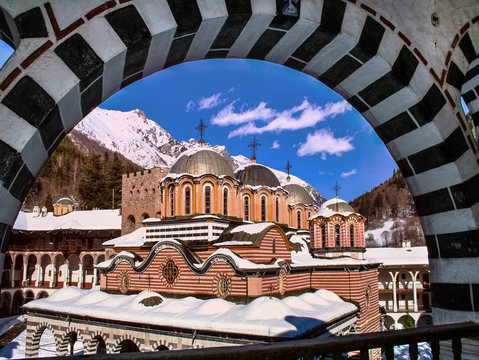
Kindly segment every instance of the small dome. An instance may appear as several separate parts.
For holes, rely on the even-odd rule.
[[[353,208],[345,201],[341,199],[337,198],[335,198],[325,202],[321,207],[321,210],[328,210],[341,213],[349,212],[353,213],[355,212]]]
[[[279,187],[280,183],[279,181],[272,171],[266,167],[262,165],[256,164],[251,164],[240,170],[236,172],[236,178],[246,185],[254,186],[258,186]]]
[[[292,205],[297,204],[301,204],[308,205],[313,204],[313,201],[311,197],[305,189],[301,186],[297,184],[285,184],[287,185],[283,185],[283,188],[288,191],[290,195],[287,200],[287,203]]]
[[[61,198],[54,204],[57,205],[73,205],[73,201],[69,198]]]
[[[199,175],[207,173],[219,176],[225,175],[234,177],[233,170],[224,157],[214,151],[206,150],[201,150],[190,154],[185,154],[178,159],[171,169],[170,173],[180,174],[185,173],[193,175]]]

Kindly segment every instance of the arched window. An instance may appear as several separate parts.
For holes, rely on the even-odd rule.
[[[266,221],[266,197],[262,196],[264,197],[261,197],[261,221]]]
[[[169,191],[170,209],[170,216],[174,216],[174,187],[172,186],[169,187]]]
[[[206,186],[205,189],[205,213],[207,214],[211,213],[211,188],[210,186]]]
[[[354,225],[350,225],[350,246],[354,247],[355,246],[354,235]]]
[[[322,244],[322,248],[326,248],[326,229],[325,225],[322,225],[321,228],[321,234]]]
[[[226,217],[228,214],[228,188],[225,187],[223,193],[223,213]]]
[[[191,213],[191,192],[190,187],[186,187],[185,190],[185,214],[188,215]]]
[[[340,235],[340,227],[341,226],[337,225],[335,227],[335,245],[336,247],[340,247],[341,246]]]
[[[276,199],[275,206],[276,206],[275,210],[276,214],[275,213],[276,217],[276,222],[279,222],[279,197],[276,197]]]
[[[298,210],[297,215],[297,228],[299,229],[301,228],[302,220],[301,222],[302,218],[301,220],[302,215],[300,210],[299,212]]]
[[[249,196],[245,196],[244,199],[244,219],[245,221],[249,221],[249,213],[250,215],[249,206],[250,206],[249,201]]]

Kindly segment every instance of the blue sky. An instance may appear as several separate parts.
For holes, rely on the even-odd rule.
[[[374,132],[369,124],[337,94],[312,77],[282,66],[261,61],[228,59],[224,60],[208,60],[186,63],[161,71],[131,85],[106,100],[100,107],[107,109],[128,111],[137,108],[143,110],[149,118],[157,122],[180,141],[200,137],[196,129],[201,117],[208,126],[204,140],[212,144],[226,145],[231,155],[251,155],[248,146],[254,135],[260,144],[257,154],[258,162],[283,171],[288,160],[292,165],[291,173],[310,183],[328,199],[334,196],[333,185],[337,181],[341,187],[339,197],[349,201],[371,189],[391,176],[396,166],[384,145]],[[2,64],[10,54],[11,50],[0,41],[0,60]]]

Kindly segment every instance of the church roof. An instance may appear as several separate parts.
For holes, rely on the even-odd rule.
[[[240,169],[236,173],[236,178],[246,185],[257,186],[280,187],[280,183],[278,179],[272,171],[266,167],[262,165],[258,164],[250,164]]]
[[[233,170],[224,157],[213,151],[205,149],[187,153],[182,155],[171,168],[170,173],[177,174],[184,174],[184,173],[193,175],[212,174],[218,176],[226,175],[234,178]]]
[[[313,216],[312,215],[311,220],[320,216],[327,218],[338,214],[346,217],[354,214],[358,216],[362,217],[360,214],[356,213],[352,207],[344,200],[340,199],[336,197],[327,201],[323,203],[319,211]]]
[[[225,230],[219,238],[215,241],[213,243],[214,246],[218,246],[251,245],[256,245],[260,244],[267,232],[273,227],[278,227],[274,223],[268,222],[261,223],[257,223],[241,225],[236,227]]]
[[[306,190],[301,186],[297,184],[286,184],[282,186],[284,187],[283,188],[288,191],[290,195],[287,200],[288,205],[289,204],[302,204],[306,205],[313,204],[313,200]]]

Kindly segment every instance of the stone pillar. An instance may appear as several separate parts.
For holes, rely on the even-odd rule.
[[[23,271],[22,280],[23,284],[26,284],[27,278],[28,264],[26,261],[23,265]]]
[[[419,271],[409,271],[409,273],[411,276],[413,283],[413,310],[414,312],[418,312],[417,295],[417,284],[416,286],[417,277],[419,273]]]
[[[83,265],[81,264],[79,264],[79,277],[78,286],[79,288],[83,288],[84,278],[84,272]]]
[[[15,263],[13,260],[11,267],[10,280],[11,285],[12,289],[14,287],[15,271]]]
[[[37,277],[35,281],[35,287],[39,287],[40,283],[41,276],[42,270],[42,268],[40,264],[36,264],[35,269],[36,267],[35,273],[36,271]]]
[[[398,272],[396,271],[392,272],[389,272],[390,275],[392,279],[393,291],[393,312],[397,312],[398,311],[397,296],[397,292],[396,288],[397,284],[396,278],[397,280]]]
[[[55,280],[56,272],[56,268],[53,264],[52,267],[52,275],[49,283],[49,287],[52,288],[56,285],[54,281]]]
[[[68,287],[68,285],[70,281],[70,270],[68,266],[66,268],[65,277],[63,285],[63,287]]]
[[[94,269],[93,274],[94,274],[93,278],[93,282],[92,287],[96,286],[98,282],[98,270],[95,266]]]

